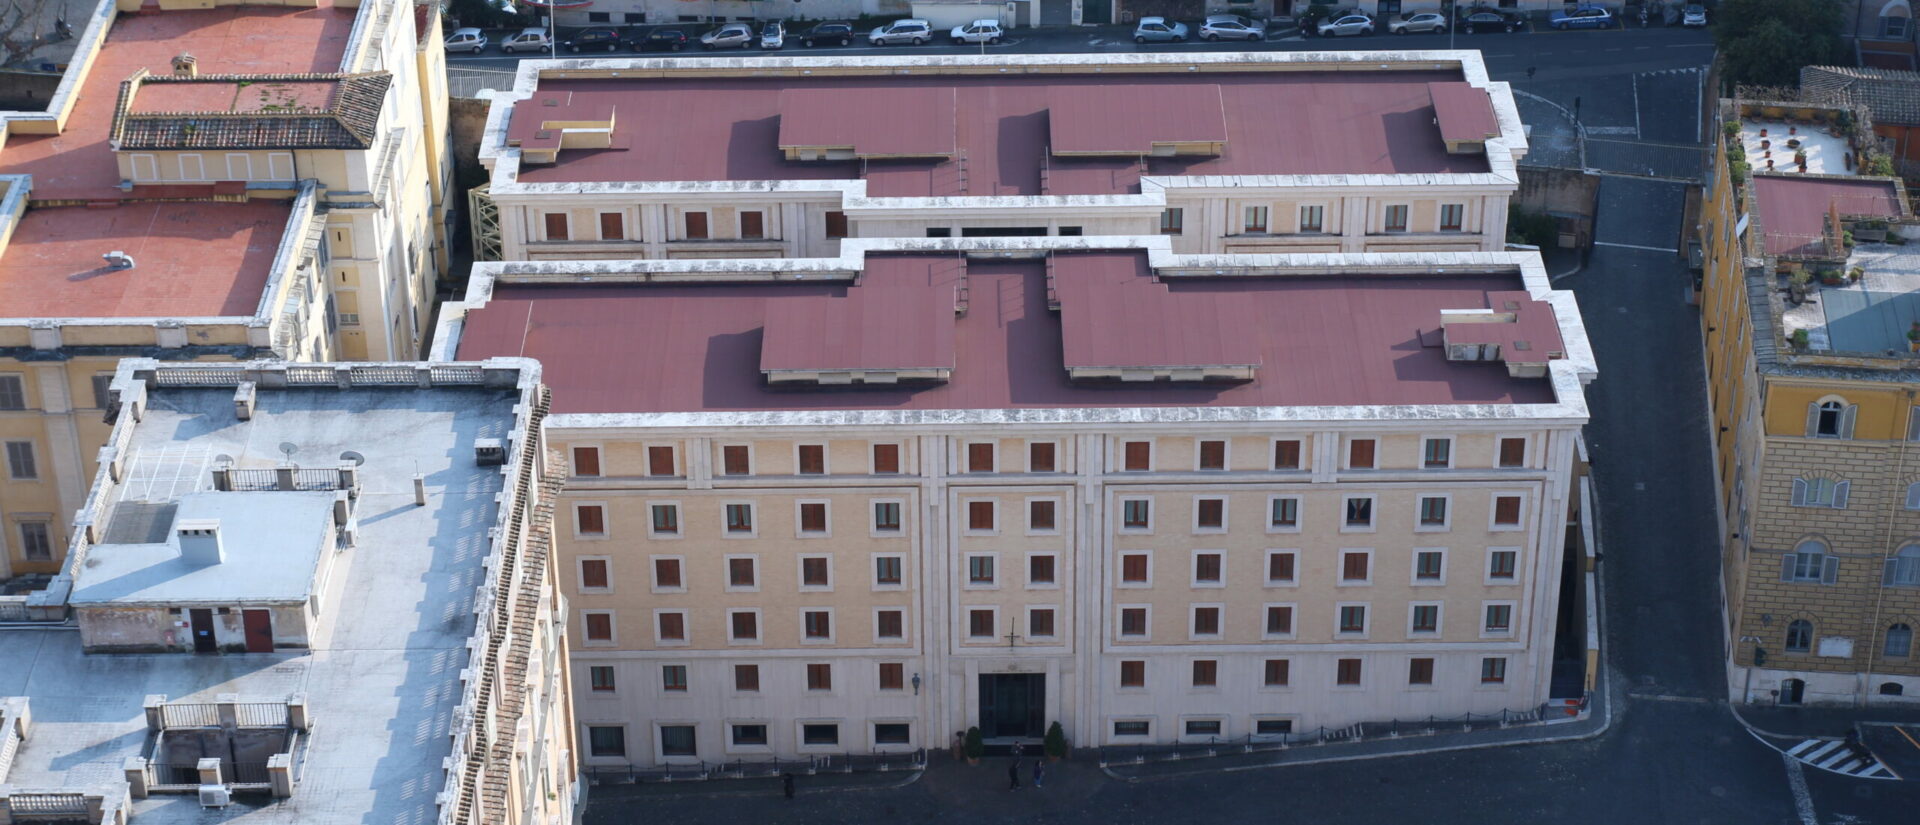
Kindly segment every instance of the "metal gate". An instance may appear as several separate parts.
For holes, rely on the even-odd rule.
[[[1072,25],[1073,0],[1040,0],[1041,4],[1040,17],[1040,25]]]
[[[1086,24],[1107,24],[1112,22],[1112,13],[1115,0],[1082,0],[1082,16],[1081,23]]]

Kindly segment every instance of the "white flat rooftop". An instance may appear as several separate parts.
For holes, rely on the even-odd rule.
[[[162,508],[161,513],[172,512],[172,521],[217,519],[225,558],[220,564],[195,564],[181,557],[177,533],[160,525],[166,538],[162,543],[95,544],[76,576],[75,590],[68,603],[75,606],[185,605],[199,603],[215,606],[304,602],[309,598],[317,566],[335,544],[332,518],[333,492],[197,492],[181,497],[173,508]],[[136,509],[135,517],[143,517],[151,507],[127,507],[124,499],[116,510]],[[121,491],[135,490],[135,485],[121,485]],[[137,475],[140,462],[138,458],[132,464]]]
[[[241,794],[226,809],[203,809],[192,796],[158,795],[134,803],[132,821],[140,824],[235,823],[258,825],[425,825],[437,821],[435,798],[444,785],[442,760],[451,754],[453,718],[474,621],[471,610],[497,513],[501,468],[474,465],[473,440],[510,437],[518,391],[455,387],[370,389],[260,389],[251,421],[235,419],[232,389],[151,388],[148,412],[134,431],[130,452],[201,466],[196,456],[230,455],[241,466],[271,466],[284,458],[277,445],[297,445],[295,460],[332,461],[346,449],[363,453],[358,543],[342,555],[328,585],[320,627],[309,651],[250,654],[83,655],[73,630],[0,631],[0,696],[29,696],[35,725],[5,781],[23,787],[79,787],[119,781],[124,758],[142,754],[148,736],[141,702],[146,694],[209,701],[222,692],[263,699],[306,693],[315,725],[292,799]],[[184,502],[197,496],[198,476],[181,474],[171,496]],[[427,504],[416,507],[411,482],[416,471],[426,476]],[[311,543],[309,531],[284,531],[295,552]]]
[[[1741,138],[1748,162],[1754,171],[1799,172],[1793,161],[1797,152],[1805,152],[1807,161],[1806,174],[1847,175],[1857,174],[1857,158],[1853,168],[1847,166],[1845,156],[1850,150],[1846,138],[1832,136],[1820,126],[1806,123],[1746,119],[1741,121]],[[1788,146],[1790,142],[1798,143],[1798,147]],[[1774,165],[1770,168],[1767,160],[1772,160]]]

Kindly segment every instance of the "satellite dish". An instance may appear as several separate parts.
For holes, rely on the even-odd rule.
[[[344,462],[350,462],[355,466],[363,465],[365,461],[365,456],[355,451],[349,450],[341,453],[339,459]]]
[[[230,466],[234,464],[236,460],[231,456],[225,453],[214,456],[214,464],[221,466]]]
[[[298,452],[298,446],[290,442],[281,442],[278,446],[279,451],[289,460]]]

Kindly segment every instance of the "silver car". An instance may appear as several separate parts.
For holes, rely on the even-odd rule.
[[[721,48],[749,48],[756,44],[756,36],[751,26],[746,23],[730,23],[703,34],[700,38],[702,49],[711,50]]]
[[[1361,14],[1351,14],[1320,23],[1317,29],[1317,34],[1323,37],[1354,35],[1370,35],[1375,31],[1373,19]]]
[[[896,21],[873,29],[867,36],[871,45],[881,46],[899,43],[909,43],[913,45],[923,45],[932,38],[931,25],[927,20],[910,18]]]
[[[1416,14],[1404,19],[1394,20],[1389,23],[1389,31],[1393,34],[1402,35],[1419,32],[1419,33],[1446,32],[1448,27],[1446,18],[1440,14],[1428,12]]]
[[[1263,27],[1239,15],[1222,14],[1208,16],[1200,27],[1200,38],[1207,41],[1217,41],[1222,39],[1256,41],[1265,39],[1265,31]]]
[[[1157,42],[1185,42],[1189,29],[1183,24],[1166,20],[1162,17],[1154,16],[1140,18],[1133,34],[1133,39],[1136,43]]]

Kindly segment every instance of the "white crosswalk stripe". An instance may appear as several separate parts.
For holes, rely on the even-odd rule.
[[[1835,773],[1862,778],[1891,779],[1896,778],[1864,748],[1849,744],[1842,739],[1812,738],[1801,741],[1784,751],[1787,756],[1810,766]]]

